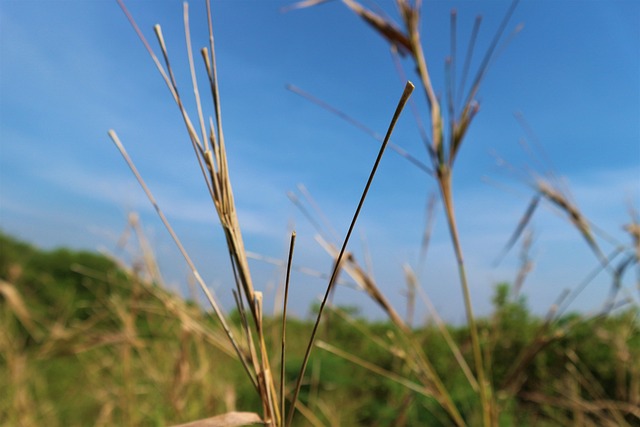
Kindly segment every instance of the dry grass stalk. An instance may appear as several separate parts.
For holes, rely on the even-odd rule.
[[[164,279],[163,279],[153,251],[140,225],[139,215],[133,212],[129,214],[129,223],[135,234],[143,256],[144,264],[151,280],[158,285],[164,284]]]
[[[521,350],[505,376],[499,388],[499,394],[503,396],[508,395],[512,396],[521,395],[521,388],[526,379],[525,370],[532,362],[538,354],[551,344],[568,335],[577,325],[591,320],[600,321],[605,320],[607,312],[601,312],[595,315],[584,318],[577,318],[561,326],[557,324],[563,303],[565,303],[569,294],[568,290],[560,296],[555,304],[552,305],[544,321],[539,327],[530,343]]]
[[[293,10],[298,9],[309,7],[321,4],[332,0],[303,0],[288,6],[281,8],[281,12],[285,13],[286,12]]]
[[[514,231],[503,249],[501,253],[495,261],[495,265],[499,264],[504,257],[512,248],[516,241],[517,241],[528,224],[539,203],[541,197],[540,194],[536,193],[529,204],[525,212],[519,221]]]
[[[606,399],[606,394],[604,388],[594,376],[590,370],[584,366],[579,357],[573,349],[570,349],[565,352],[569,360],[567,367],[568,373],[575,378],[576,383],[580,385],[586,392],[591,399],[597,401]],[[629,426],[629,424],[625,421],[623,413],[616,407],[610,407],[607,412],[618,426]]]
[[[431,149],[431,143],[419,109],[414,99],[411,99],[409,103],[419,134],[427,153],[429,153]],[[401,81],[405,81],[408,79],[401,62],[401,57],[404,56],[400,54],[393,44],[390,49],[392,58],[398,75]],[[420,163],[425,167],[424,171],[433,176],[435,172],[421,162]],[[420,166],[417,163],[416,166]]]
[[[498,394],[503,395],[513,396],[519,393],[520,389],[526,380],[525,373],[526,368],[531,364],[534,359],[541,351],[552,343],[562,338],[568,329],[574,325],[569,325],[564,329],[552,330],[552,324],[553,318],[556,313],[558,304],[554,304],[550,309],[545,321],[539,327],[530,343],[522,349],[509,369],[498,389]]]
[[[554,407],[563,408],[571,410],[578,408],[585,413],[599,416],[598,423],[590,423],[594,426],[601,425],[606,425],[614,427],[619,426],[613,420],[605,418],[606,415],[601,414],[612,409],[624,412],[640,418],[640,408],[634,405],[628,403],[609,400],[601,400],[591,401],[579,400],[558,396],[548,396],[539,392],[524,392],[519,395],[524,399],[542,405],[548,405]],[[569,423],[565,423],[564,425],[569,425]]]
[[[606,265],[606,258],[600,249],[593,235],[588,221],[575,205],[570,202],[558,189],[553,187],[543,180],[538,180],[536,183],[537,190],[541,195],[568,215],[570,221],[582,235],[589,246],[601,262]]]
[[[184,333],[190,333],[204,340],[231,357],[235,355],[234,350],[227,337],[223,336],[219,331],[211,331],[201,323],[201,317],[199,312],[191,308],[181,299],[174,298],[164,290],[164,281],[160,273],[155,254],[144,232],[137,213],[131,212],[128,217],[128,226],[119,240],[119,246],[124,247],[129,234],[129,229],[133,230],[143,257],[145,269],[147,270],[150,280],[137,276],[135,271],[130,271],[121,260],[115,258],[116,263],[133,277],[136,283],[162,303],[167,312],[179,320]],[[84,275],[89,273],[80,266],[76,266],[74,270]]]
[[[348,114],[336,108],[324,101],[299,88],[289,83],[286,88],[292,92],[315,104],[340,118],[373,138],[381,144],[385,138],[361,122],[352,117]],[[426,173],[432,176],[433,172],[430,167],[420,160],[406,151],[404,148],[390,141],[388,144],[388,148],[394,151],[402,157]],[[406,78],[402,80],[406,82]]]
[[[333,238],[337,239],[339,238],[338,233],[332,225],[331,223],[311,194],[303,184],[299,183],[297,186],[298,191],[300,192],[315,212],[322,222],[324,226],[329,233]]]
[[[318,410],[327,421],[329,427],[339,427],[344,424],[341,420],[342,416],[339,411],[341,409],[341,405],[335,403],[331,405],[326,402],[322,400],[318,400],[316,404]]]
[[[629,233],[632,238],[633,242],[633,247],[635,250],[635,256],[637,260],[640,260],[640,223],[634,220],[634,222],[625,226],[625,230]]]
[[[138,171],[119,139],[115,131],[111,130],[109,134],[113,141],[137,179],[149,199],[160,217],[163,223],[171,235],[190,268],[193,275],[200,286],[221,323],[240,359],[248,372],[249,370],[244,358],[243,353],[230,328],[226,321],[225,317],[218,304],[215,298],[204,282],[193,262],[161,209],[157,203],[153,195],[144,181]]]
[[[397,341],[398,346],[383,341],[364,330],[355,322],[348,317],[343,311],[334,309],[333,311],[338,314],[377,345],[405,362],[409,368],[421,382],[423,390],[428,390],[430,396],[435,398],[447,412],[449,417],[448,421],[453,423],[459,426],[466,425],[463,419],[454,404],[451,397],[434,368],[422,349],[420,343],[410,334],[410,330],[404,330],[400,328],[400,336],[393,336],[393,341]],[[373,369],[368,369],[373,372],[387,372],[382,368],[372,365]]]
[[[309,424],[314,427],[325,427],[325,425],[314,413],[308,406],[304,405],[301,401],[296,401],[296,409],[301,415],[305,417]]]
[[[285,366],[286,344],[286,324],[288,303],[289,287],[292,262],[296,236],[295,230],[291,235],[290,246],[286,273],[284,299],[283,304],[281,337],[281,349],[280,372],[280,386],[279,393],[281,401],[280,402],[280,406],[281,416],[284,417],[285,413]]]
[[[372,333],[359,322],[342,309],[334,305],[329,305],[328,308],[333,313],[339,316],[343,320],[348,323],[351,327],[359,332],[373,343],[377,345],[378,347],[387,351],[395,357],[405,360],[407,359],[407,353],[403,350],[389,342],[377,335]]]
[[[18,351],[12,351],[8,352],[3,352],[7,361],[7,366],[10,377],[10,383],[14,391],[12,397],[12,408],[16,418],[16,424],[27,426],[38,426],[35,415],[37,412],[37,403],[32,397],[29,388],[29,384],[28,361],[27,356]]]
[[[374,280],[356,261],[351,253],[347,253],[343,258],[341,267],[358,285],[366,293],[379,305],[392,321],[397,326],[406,333],[409,333],[410,329],[381,291]],[[335,261],[340,254],[338,250],[319,236],[316,236],[316,240],[327,252]]]
[[[629,257],[629,261],[627,265],[618,269],[620,272],[618,277],[622,276],[627,267],[633,264],[637,265],[636,274],[636,286],[639,293],[640,291],[640,218],[635,210],[631,209],[632,223],[625,225],[624,229],[628,232],[632,240],[632,247],[633,253]]]
[[[438,375],[428,360],[421,347],[412,336],[411,328],[401,318],[380,290],[372,276],[362,268],[351,254],[348,253],[341,258],[341,268],[351,276],[361,290],[367,293],[383,310],[401,332],[401,336],[399,342],[412,357],[403,356],[411,369],[433,393],[436,398],[448,412],[454,422],[458,425],[462,425],[463,421]],[[316,236],[316,240],[331,256],[336,264],[340,254],[336,248],[322,237],[322,230],[318,223],[297,198],[290,197],[315,227],[321,233]],[[427,232],[429,232],[432,221],[428,220]],[[429,213],[433,209],[434,203],[430,203]]]
[[[417,282],[417,278],[411,267],[405,264],[406,281],[415,283],[414,287],[419,291],[420,296],[434,320],[440,332],[461,369],[472,387],[476,391],[478,391],[478,384],[476,379],[464,358],[460,349],[451,336],[444,322],[424,290]]]
[[[403,335],[404,340],[403,345],[407,347],[410,354],[405,360],[421,382],[418,384],[401,376],[370,363],[358,357],[343,351],[326,343],[319,343],[318,346],[356,364],[361,366],[370,371],[404,385],[410,389],[426,396],[435,398],[447,413],[448,418],[447,422],[452,423],[457,426],[466,426],[466,423],[458,411],[452,400],[450,395],[427,358],[424,355],[417,342]]]
[[[320,340],[316,344],[317,347],[336,355],[381,376],[404,386],[407,388],[427,397],[431,397],[438,393],[434,390],[426,387],[422,384],[416,383],[410,380],[392,372],[379,367],[356,356]]]
[[[231,412],[229,413],[184,424],[175,425],[172,427],[237,427],[249,425],[264,424],[264,423],[258,415],[254,413],[244,412]]]
[[[122,363],[122,380],[124,385],[120,397],[121,403],[120,405],[123,411],[123,422],[126,424],[133,424],[133,419],[135,415],[135,408],[134,401],[135,394],[132,371],[133,372],[132,362],[134,349],[142,347],[136,324],[136,319],[138,316],[138,309],[137,305],[141,291],[139,284],[135,282],[134,276],[133,291],[129,301],[125,301],[121,304],[114,304],[114,309],[122,325],[121,332],[124,338],[122,342],[119,346]]]
[[[307,219],[310,223],[318,232],[321,236],[324,232],[322,225],[314,219],[313,215],[307,210],[303,203],[297,195],[293,191],[287,192],[287,196],[293,204],[297,207]]]
[[[254,290],[249,269],[241,231],[236,212],[227,161],[224,135],[222,125],[210,5],[207,1],[210,46],[201,50],[209,81],[215,112],[215,122],[210,118],[208,122],[209,128],[207,133],[196,77],[190,38],[188,4],[184,4],[184,15],[185,33],[190,71],[196,104],[200,134],[199,136],[180,97],[177,82],[172,69],[162,31],[159,25],[153,27],[163,56],[164,67],[160,62],[122,2],[117,0],[151,56],[177,105],[182,116],[201,171],[224,231],[238,290],[238,309],[244,315],[244,306],[250,311],[257,336],[258,353],[245,318],[244,327],[247,343],[247,350],[243,350],[235,339],[217,303],[205,285],[187,254],[129,158],[114,131],[109,131],[111,136],[139,181],[186,260],[219,319],[248,375],[261,397],[264,419],[271,425],[280,425],[280,416],[263,333],[261,295]]]
[[[31,390],[32,377],[29,367],[30,359],[25,351],[26,338],[21,337],[17,340],[11,330],[21,325],[31,333],[29,325],[35,326],[32,316],[23,301],[22,297],[12,284],[0,280],[0,303],[6,303],[7,310],[2,310],[0,334],[0,356],[3,360],[3,383],[6,387],[2,389],[2,412],[3,421],[8,425],[18,425],[27,427],[38,426],[38,404]]]
[[[557,311],[556,318],[559,318],[577,297],[602,271],[608,268],[611,262],[624,251],[624,247],[616,247],[609,255],[604,257],[604,261],[600,263],[587,275],[583,281],[570,292],[559,307]],[[604,306],[603,313],[608,312],[612,310],[615,304],[613,301],[608,300],[604,302],[603,308]],[[615,285],[615,277],[614,279],[614,287]]]
[[[300,372],[298,376],[294,394],[292,400],[292,404],[288,414],[285,426],[289,427],[291,425],[295,411],[295,406],[300,390],[305,371],[307,366],[310,354],[314,344],[315,338],[322,315],[329,296],[333,289],[348,242],[365,199],[376,172],[385,149],[389,141],[392,132],[402,110],[413,90],[414,86],[411,82],[407,82],[403,93],[393,116],[383,143],[374,164],[370,175],[368,179],[348,230],[339,254],[336,260],[334,268],[322,302],[319,308],[318,315],[311,334],[302,364]]]
[[[629,345],[631,335],[635,328],[635,318],[631,318],[629,322],[621,326],[621,330],[614,334],[608,334],[608,340],[615,350],[617,361],[615,368],[616,374],[616,395],[617,399],[631,401],[631,396],[628,378],[633,371],[634,364],[638,364],[638,362],[633,360],[632,352]],[[605,329],[600,330],[604,332]]]
[[[524,178],[533,189],[535,193],[526,211],[522,217],[500,256],[497,262],[511,249],[530,221],[541,199],[548,201],[551,205],[567,216],[571,224],[576,228],[599,261],[602,268],[607,270],[613,275],[613,281],[610,298],[604,306],[609,306],[614,303],[615,294],[619,284],[617,276],[623,273],[626,268],[625,261],[620,264],[617,270],[610,267],[613,258],[618,255],[621,250],[621,244],[588,221],[587,217],[582,213],[570,196],[568,188],[559,176],[555,172],[551,162],[538,138],[532,128],[526,121],[522,113],[516,113],[516,118],[535,147],[531,147],[527,139],[521,140],[521,144],[525,149],[530,158],[543,173],[543,177],[530,173]],[[595,238],[595,233],[605,239],[618,248],[608,257],[603,253]],[[501,163],[506,163],[501,159]]]
[[[257,260],[280,267],[286,267],[286,262],[281,259],[267,256],[257,253],[251,251],[247,251],[247,258]],[[330,278],[328,274],[317,270],[302,266],[292,265],[291,269],[299,272],[308,276],[327,280]],[[355,283],[339,279],[336,280],[336,284],[360,289]]]
[[[19,321],[33,338],[37,340],[41,339],[41,334],[24,302],[22,297],[14,285],[5,281],[0,279],[0,295],[5,301],[9,308],[15,315]]]
[[[405,272],[405,276],[407,285],[407,290],[405,296],[407,299],[406,317],[406,321],[407,325],[411,328],[414,323],[414,319],[416,296],[416,292],[418,285],[417,278],[408,264],[404,264],[403,268]]]
[[[352,0],[343,0],[344,4],[382,35],[382,36],[386,38],[391,45],[395,46],[398,51],[402,53],[407,53],[414,54],[414,49],[415,47],[412,42],[402,31],[398,26],[381,16],[365,8],[357,2]],[[398,2],[402,8],[402,2]]]
[[[437,201],[437,194],[431,193],[428,199],[425,211],[425,226],[422,238],[419,257],[418,260],[418,269],[417,267],[418,274],[421,274],[425,264],[428,250],[431,239],[433,228],[435,221],[435,209]]]
[[[188,348],[190,334],[187,330],[183,330],[180,337],[180,344],[178,353],[175,358],[174,362],[172,384],[171,386],[169,400],[177,413],[181,414],[185,407],[187,402],[186,397],[186,387],[192,374],[191,367],[188,356],[189,349]]]
[[[454,250],[458,263],[458,268],[464,301],[467,320],[470,331],[479,391],[483,414],[483,424],[487,426],[494,425],[496,421],[492,418],[494,402],[490,392],[490,385],[485,379],[483,359],[468,286],[461,245],[458,234],[453,197],[452,175],[454,162],[472,119],[479,110],[479,106],[475,98],[501,35],[517,3],[515,0],[505,16],[480,66],[459,117],[451,116],[448,149],[444,148],[443,120],[438,100],[433,89],[420,39],[419,28],[419,5],[412,6],[405,0],[397,0],[413,49],[414,59],[425,90],[431,114],[432,146],[430,153],[446,215]],[[455,87],[454,79],[451,79],[451,94]],[[452,114],[455,110],[452,100],[450,110]],[[452,27],[452,39],[455,40],[454,29]]]
[[[517,299],[524,284],[525,279],[533,269],[533,262],[530,257],[530,252],[533,241],[533,232],[529,231],[524,238],[520,254],[520,267],[514,281],[513,290],[513,298]]]

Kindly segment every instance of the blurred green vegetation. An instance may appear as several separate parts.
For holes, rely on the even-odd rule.
[[[0,233],[0,426],[78,426],[97,425],[162,426],[203,418],[233,410],[260,412],[260,401],[215,319],[200,307],[166,291],[160,284],[147,282],[102,255],[63,249],[43,251]],[[640,425],[640,337],[637,306],[596,318],[570,313],[551,325],[530,312],[524,296],[514,296],[508,283],[496,285],[493,314],[478,321],[502,426],[611,425]],[[440,405],[433,399],[323,348],[317,348],[312,355],[300,399],[322,426],[447,426],[449,421]],[[390,323],[361,318],[356,307],[334,308],[322,323],[318,340],[409,381],[420,383],[407,368],[408,359],[398,340],[399,331]],[[469,426],[479,424],[478,399],[437,326],[430,323],[412,329],[413,338],[420,343]],[[288,319],[286,377],[288,388],[294,384],[312,326],[308,320]],[[272,369],[279,371],[281,318],[265,318]],[[473,364],[467,327],[446,326],[469,366]],[[311,425],[311,421],[298,414],[294,425]],[[239,315],[231,313],[230,320],[239,328]]]

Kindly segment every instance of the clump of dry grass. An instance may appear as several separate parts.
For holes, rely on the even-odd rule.
[[[552,317],[556,320],[578,295],[603,271],[609,273],[612,281],[609,296],[603,303],[602,313],[607,313],[620,305],[626,304],[628,300],[616,301],[620,290],[622,277],[630,267],[638,263],[637,248],[637,241],[634,233],[637,220],[632,210],[631,215],[634,221],[624,228],[632,237],[632,247],[621,243],[591,222],[573,199],[565,182],[558,176],[535,133],[520,112],[514,114],[530,140],[524,139],[520,141],[533,162],[537,162],[542,173],[526,172],[522,177],[534,193],[528,206],[502,252],[500,259],[509,251],[523,234],[542,201],[546,201],[553,209],[568,219],[570,223],[580,234],[591,251],[599,261],[599,265],[571,292],[565,292],[559,300]],[[606,242],[613,246],[613,250],[606,255],[599,242]],[[523,260],[522,274],[523,278],[530,268],[530,261]],[[519,289],[522,278],[518,277],[515,282]],[[619,256],[623,256],[614,267],[613,263]],[[526,236],[525,245],[530,244]]]
[[[94,270],[82,264],[71,264],[71,274],[82,278],[82,284],[93,294],[87,299],[72,297],[69,310],[55,310],[53,315],[39,306],[39,297],[29,293],[31,279],[40,284],[40,279],[30,273],[26,283],[20,278],[19,286],[0,280],[0,312],[3,326],[0,330],[0,357],[2,364],[2,394],[0,409],[0,425],[38,426],[45,424],[53,426],[88,424],[100,426],[148,424],[154,417],[164,423],[186,419],[192,411],[201,412],[201,408],[219,411],[226,405],[228,411],[233,412],[232,403],[224,403],[224,383],[230,379],[217,365],[228,356],[234,357],[234,351],[221,328],[212,327],[209,316],[203,314],[201,309],[167,292],[163,282],[152,278],[151,273],[156,267],[153,252],[140,256],[142,261],[133,269]],[[136,216],[130,215],[130,227],[140,249],[146,240]],[[199,393],[206,394],[208,399],[195,405],[189,400]],[[81,317],[76,313],[77,309],[87,309]],[[37,272],[45,277],[49,271]],[[71,286],[66,281],[61,288]]]
[[[210,5],[207,0],[210,48],[200,49],[209,81],[215,114],[206,127],[194,67],[189,26],[188,4],[184,4],[184,20],[186,40],[193,90],[196,102],[198,131],[182,101],[160,25],[153,26],[161,50],[164,63],[163,66],[121,0],[117,0],[157,67],[180,111],[200,168],[225,236],[236,284],[234,296],[241,321],[241,341],[237,340],[215,298],[208,289],[183,246],[115,132],[109,131],[110,136],[142,187],[188,264],[196,280],[207,297],[249,379],[254,386],[262,402],[262,416],[258,419],[265,424],[275,426],[290,425],[294,413],[301,384],[325,303],[335,283],[339,266],[356,219],[397,119],[413,88],[408,82],[366,186],[329,283],[302,365],[286,424],[283,419],[285,407],[284,367],[286,306],[289,274],[287,274],[287,290],[285,294],[285,314],[283,321],[279,399],[270,364],[263,321],[262,294],[254,290],[239,222],[236,213],[231,182],[229,176],[218,89]],[[188,425],[235,425],[230,414],[225,418],[203,420]],[[181,356],[176,362],[175,374],[176,386],[180,383],[181,372],[187,368]],[[291,252],[293,248],[294,232],[291,243]],[[289,260],[289,269],[291,264],[292,251]]]
[[[449,83],[447,87],[447,118],[435,92],[421,40],[420,29],[421,2],[412,3],[406,0],[397,0],[396,5],[400,14],[404,28],[353,0],[343,0],[345,5],[388,41],[393,51],[408,56],[413,60],[426,97],[430,113],[431,132],[427,146],[431,165],[427,170],[432,172],[438,186],[446,217],[457,263],[468,325],[471,335],[476,380],[479,385],[479,393],[483,411],[483,423],[486,427],[495,423],[495,404],[490,385],[485,378],[485,370],[479,337],[474,314],[455,214],[452,179],[455,160],[464,140],[467,131],[479,108],[476,96],[490,63],[494,60],[499,41],[516,6],[518,1],[512,3],[487,50],[470,88],[464,97],[464,101],[458,110],[455,100],[456,96],[464,96],[465,84],[479,26],[478,20],[473,32],[465,62],[461,88],[456,87],[455,73],[456,57],[456,11],[451,14],[451,26],[452,52],[447,61],[449,72]],[[457,410],[447,403],[448,395],[445,390],[440,397],[452,419],[458,425],[464,424]],[[385,301],[366,287],[367,291],[387,312],[397,325],[403,325],[396,318],[393,310],[385,307]],[[299,3],[297,7],[306,7],[315,5],[321,2],[308,1]],[[445,132],[446,122],[450,128]]]
[[[184,106],[172,68],[160,25],[155,25],[154,29],[164,60],[163,66],[121,0],[120,5],[151,56],[177,105],[182,116],[201,171],[225,235],[236,283],[235,295],[238,309],[242,316],[243,345],[237,340],[215,298],[208,289],[183,246],[156,202],[153,196],[114,131],[108,132],[137,178],[189,265],[193,274],[219,319],[235,351],[237,359],[241,362],[249,378],[261,398],[263,415],[262,420],[269,425],[280,425],[280,409],[275,397],[275,385],[265,344],[262,316],[262,294],[254,290],[234,201],[233,192],[229,176],[218,86],[210,5],[207,0],[209,32],[209,46],[200,50],[207,73],[214,109],[215,120],[210,118],[206,127],[197,83],[191,45],[189,23],[188,4],[184,3],[184,20],[187,50],[194,94],[196,100],[198,131]],[[252,318],[251,328],[246,318]],[[252,327],[257,335],[253,338]]]

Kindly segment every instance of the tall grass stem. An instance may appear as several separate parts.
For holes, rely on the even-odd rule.
[[[291,425],[295,411],[295,405],[298,398],[301,386],[315,338],[325,305],[332,290],[341,265],[342,258],[367,194],[385,150],[387,146],[396,123],[402,111],[413,91],[415,87],[409,80],[405,86],[403,93],[397,106],[383,142],[373,166],[361,197],[339,254],[334,265],[334,268],[322,302],[319,308],[318,315],[311,334],[299,374],[297,380],[295,390],[285,426],[289,427]]]

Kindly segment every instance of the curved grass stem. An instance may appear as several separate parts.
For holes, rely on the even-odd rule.
[[[410,81],[408,81],[396,109],[379,152],[375,161],[352,220],[346,236],[339,254],[334,265],[333,271],[323,299],[319,309],[317,318],[312,331],[297,380],[294,393],[285,426],[290,426],[292,422],[295,411],[296,405],[305,371],[307,366],[311,351],[314,345],[318,328],[324,309],[335,283],[342,263],[342,259],[345,253],[347,245],[364,202],[382,157],[387,146],[396,123],[402,111],[415,87]]]

